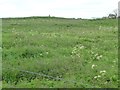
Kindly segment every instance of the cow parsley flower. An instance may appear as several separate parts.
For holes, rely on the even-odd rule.
[[[42,53],[39,55],[42,56]]]
[[[47,55],[49,52],[46,52]]]
[[[104,70],[102,71],[99,72],[101,73],[106,73],[106,71]]]
[[[100,73],[101,75],[105,75],[106,71],[104,70],[102,71],[100,71]]]
[[[98,75],[93,78],[95,79],[100,78],[102,76]]]
[[[97,55],[99,54],[95,55],[97,60],[101,59],[102,57],[102,55]]]
[[[91,67],[92,69],[98,65],[93,64]]]
[[[78,47],[81,49],[82,49],[85,47],[83,46]]]
[[[96,76],[93,78],[96,79],[98,77]]]

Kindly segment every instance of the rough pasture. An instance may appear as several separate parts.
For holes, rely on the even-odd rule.
[[[29,88],[60,88],[64,87],[69,88],[75,87],[86,88],[118,88],[118,52],[117,54],[118,46],[118,40],[117,19],[110,19],[90,20],[74,19],[52,18],[39,17],[37,18],[23,18],[3,19],[2,42],[2,50],[3,48],[2,57],[2,65],[3,63],[2,69],[3,71],[2,76],[3,88],[20,88],[24,87]]]

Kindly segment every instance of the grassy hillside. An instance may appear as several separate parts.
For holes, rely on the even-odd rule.
[[[8,88],[20,88],[24,87],[28,88],[53,88],[51,87],[58,88],[68,87],[93,88],[116,88],[118,85],[118,51],[117,53],[118,47],[118,38],[117,19],[91,20],[81,20],[83,19],[77,20],[73,19],[55,18],[39,18],[32,17],[34,18],[23,18],[3,19],[2,43],[3,53],[2,52],[3,74],[2,78],[3,80],[3,87]]]

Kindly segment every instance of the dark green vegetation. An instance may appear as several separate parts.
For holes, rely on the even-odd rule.
[[[118,84],[118,46],[118,40],[117,19],[91,20],[81,20],[57,18],[15,18],[13,19],[3,19],[2,43],[3,53],[2,52],[3,74],[2,78],[3,80],[3,87],[8,88],[24,87],[28,88],[46,88],[46,87],[50,88],[55,87],[53,88],[59,87],[59,88],[63,87],[67,87],[94,88],[117,88]]]

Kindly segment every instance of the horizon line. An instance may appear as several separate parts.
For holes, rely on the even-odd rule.
[[[64,17],[54,16],[46,15],[48,16],[44,15],[46,16],[16,16],[10,17],[12,16],[8,17],[0,17],[1,19],[8,18],[57,18],[70,19],[97,19],[104,18],[104,17],[108,18],[108,16],[98,17],[85,18],[79,17],[75,18],[77,17]]]

